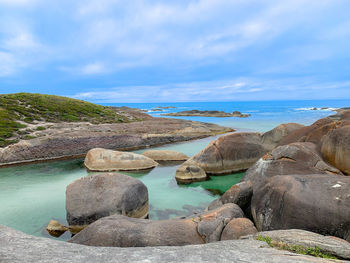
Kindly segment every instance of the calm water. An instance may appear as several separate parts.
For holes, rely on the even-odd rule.
[[[46,226],[51,219],[55,219],[65,224],[65,189],[68,184],[81,177],[87,175],[81,160],[70,160],[5,168],[0,170],[0,223],[33,235],[49,237],[45,230]],[[127,106],[136,107],[150,110],[158,106],[174,106],[178,108],[166,110],[162,113],[193,109],[206,110],[223,110],[229,112],[236,110],[253,115],[248,118],[217,118],[195,117],[181,117],[186,119],[210,122],[242,130],[267,131],[281,123],[294,122],[305,124],[310,124],[316,120],[334,113],[334,112],[321,110],[311,111],[306,108],[319,107],[343,107],[350,106],[350,101],[291,101],[275,102],[197,103],[127,104]],[[243,174],[236,174],[212,177],[209,181],[182,186],[177,185],[174,176],[178,166],[160,166],[146,173],[126,173],[143,181],[149,190],[150,213],[151,219],[163,219],[190,214],[205,207],[220,194],[224,192],[231,186],[239,181]],[[192,156],[206,146],[214,137],[194,141],[162,146],[156,149],[168,149],[180,151]],[[64,240],[69,238],[69,234],[67,233],[59,238]],[[150,112],[155,116],[159,116],[161,112]],[[143,153],[140,149],[137,153]]]

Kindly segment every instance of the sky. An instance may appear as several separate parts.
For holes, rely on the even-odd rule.
[[[59,0],[0,0],[0,93],[30,92],[61,95],[101,103],[144,102],[225,101],[332,99],[350,99],[350,0],[185,0],[169,1],[141,0]]]

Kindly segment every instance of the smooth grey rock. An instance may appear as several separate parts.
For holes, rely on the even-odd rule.
[[[342,239],[331,236],[325,236],[304,230],[294,229],[289,230],[280,230],[260,232],[259,231],[258,235],[264,237],[270,237],[273,241],[282,242],[291,246],[295,245],[299,245],[304,247],[313,248],[318,247],[324,253],[330,254],[339,258],[346,259],[350,259],[350,243]]]
[[[175,151],[169,150],[148,150],[144,152],[141,154],[155,161],[184,161],[188,160],[189,157],[183,153]]]
[[[246,218],[235,218],[230,221],[223,230],[221,235],[221,239],[219,240],[231,240],[238,239],[241,237],[254,234],[258,232],[253,223],[253,222]]]
[[[148,191],[146,186],[139,180],[126,175],[115,173],[103,173],[84,177],[77,180],[66,187],[66,200],[67,220],[70,226],[85,226],[103,217],[116,214],[139,218],[142,218],[148,216]]]
[[[176,181],[180,184],[189,184],[187,183],[195,182],[204,181],[208,179],[208,177],[204,170],[200,167],[195,165],[191,165],[183,164],[177,169],[175,177]]]
[[[230,262],[245,263],[249,262],[270,263],[294,263],[311,262],[318,263],[329,262],[329,260],[291,253],[287,251],[282,251],[271,248],[264,242],[251,239],[238,240],[217,242],[203,245],[193,245],[177,247],[150,247],[140,248],[96,247],[86,246],[48,239],[31,236],[7,227],[0,225],[0,263],[67,263],[90,263],[103,262],[107,263],[118,262],[177,262],[181,263],[186,262]]]
[[[234,185],[228,190],[220,197],[220,201],[224,204],[228,203],[232,203],[236,204],[244,210],[249,206],[253,192],[253,187],[251,182],[249,181],[244,181]]]
[[[147,170],[155,167],[159,164],[151,159],[143,155],[138,154],[130,152],[115,151],[107,149],[99,148],[94,148],[89,151],[86,156],[84,162],[85,167],[90,171],[104,172],[117,171]]]
[[[286,229],[302,229],[325,235],[333,235],[344,239],[350,241],[350,177],[346,176],[338,176],[325,174],[305,175],[275,176],[269,179],[267,183],[260,188],[255,190],[252,198],[251,209],[255,224],[259,231]]]

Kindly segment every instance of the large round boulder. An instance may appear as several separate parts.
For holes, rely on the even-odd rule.
[[[235,218],[230,221],[223,230],[221,237],[221,240],[235,240],[240,238],[241,237],[249,235],[253,235],[257,233],[257,230],[254,225],[253,222],[246,218]]]
[[[146,186],[139,180],[122,174],[114,173],[106,173],[102,174],[97,174],[81,178],[68,185],[66,189],[66,200],[67,220],[70,226],[79,226],[84,227],[101,218],[115,214],[124,215],[129,217],[142,218],[147,217],[148,213],[148,191]]]
[[[262,145],[261,136],[257,133],[232,133],[220,137],[216,140],[211,142],[207,147],[184,163],[184,165],[195,165],[200,167],[208,174],[224,174],[246,170],[252,165],[266,152]]]
[[[350,175],[350,124],[333,130],[325,136],[322,144],[321,151],[323,156],[328,162],[336,167],[348,175]]]
[[[89,151],[86,156],[84,163],[85,167],[90,171],[106,172],[113,171],[122,171],[141,170],[145,170],[150,169],[155,167],[159,164],[151,159],[143,155],[127,152],[115,151],[106,149],[98,148],[94,148]]]
[[[155,161],[184,161],[188,160],[189,157],[186,155],[180,152],[169,150],[148,150],[144,152],[141,154]]]
[[[264,156],[250,168],[246,172],[241,181],[251,181],[254,190],[258,188],[265,183],[268,178],[278,175],[286,175],[297,174],[301,175],[318,174],[323,174],[342,175],[341,171],[324,162],[319,153],[317,152],[315,144],[307,142],[300,142],[296,143],[293,143],[275,148],[271,153]]]
[[[215,210],[206,212],[183,219],[155,220],[138,219],[117,215],[101,218],[87,227],[72,238],[69,242],[92,246],[101,246],[108,247],[112,246],[119,247],[135,247],[158,246],[179,246],[193,244],[200,244],[219,241],[224,227],[234,218],[243,217],[244,215],[242,211],[237,205],[231,204],[227,204]]]
[[[326,235],[333,235],[344,239],[350,241],[350,177],[324,174],[306,175],[274,176],[270,178],[266,184],[255,190],[252,198],[251,209],[257,230],[262,231],[284,229],[302,229]]]
[[[286,124],[282,124],[267,132],[262,135],[262,142],[265,149],[269,151],[273,149],[279,144],[281,140],[293,132],[305,126],[300,124],[294,123],[288,123]]]
[[[177,183],[182,184],[187,184],[193,182],[198,182],[207,180],[207,175],[204,170],[200,167],[195,165],[187,164],[183,164],[177,169],[175,177]]]

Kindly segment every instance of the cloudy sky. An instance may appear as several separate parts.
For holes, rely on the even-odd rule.
[[[335,99],[350,98],[350,0],[188,0],[166,1],[144,0],[59,0],[0,0],[0,93],[10,93],[23,91],[62,95],[98,102],[147,102],[202,101],[265,100],[288,99]]]

